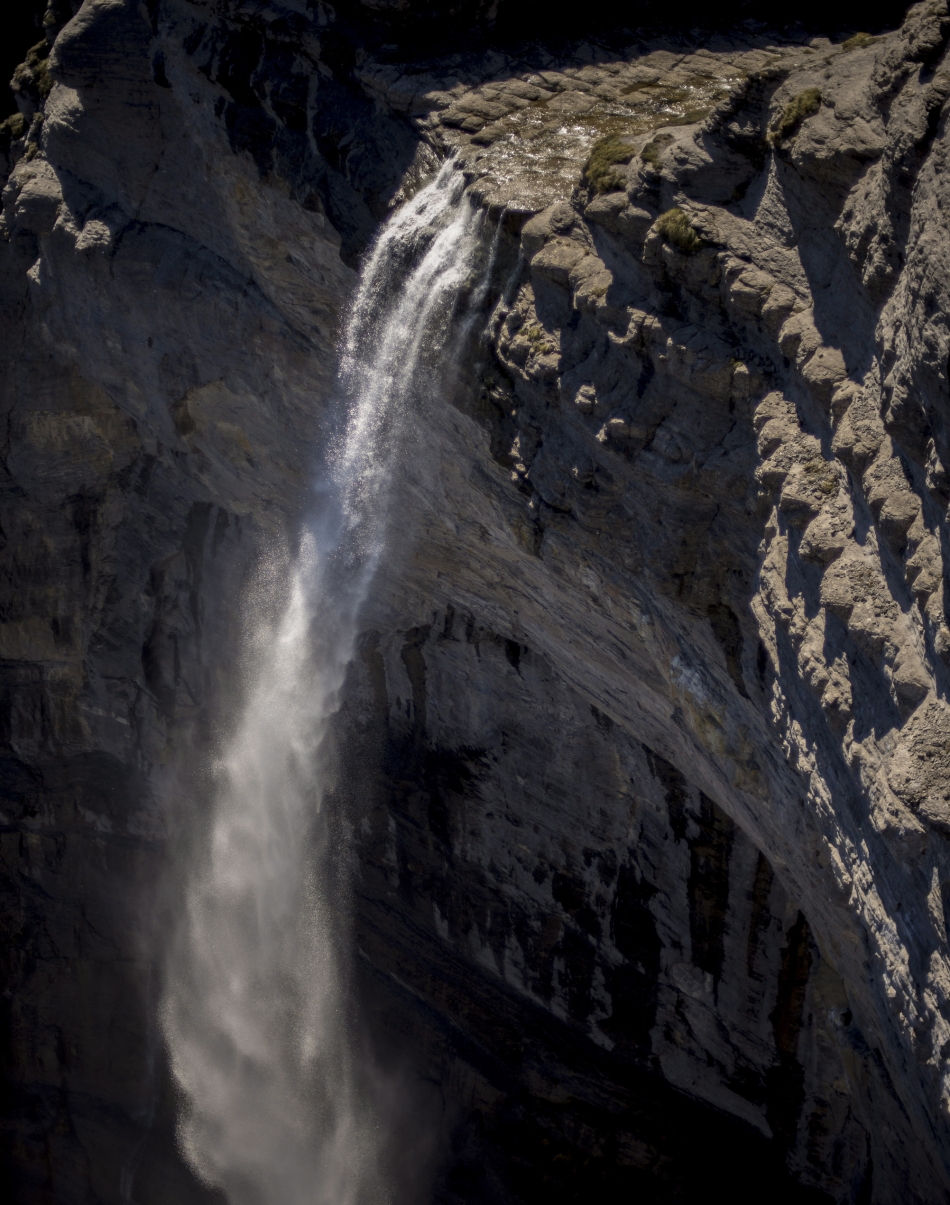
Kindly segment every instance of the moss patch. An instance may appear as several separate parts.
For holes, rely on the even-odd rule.
[[[691,92],[688,88],[660,85],[646,87],[641,90],[659,109],[663,109],[682,104],[691,97]]]
[[[31,92],[44,100],[53,86],[53,79],[49,72],[49,46],[45,39],[29,49],[25,59],[15,70],[11,83],[13,90]]]
[[[865,48],[877,42],[880,38],[865,32],[860,32],[845,40],[842,44],[842,50],[847,51]]]
[[[822,458],[816,458],[807,462],[803,467],[804,474],[822,493],[829,496],[838,492],[839,486],[839,480],[834,470],[827,461]]]
[[[775,146],[795,135],[803,121],[818,112],[821,104],[821,91],[816,87],[811,87],[802,91],[787,104],[778,120],[772,127],[771,138]]]
[[[26,129],[26,120],[22,113],[17,112],[4,120],[0,125],[0,136],[7,144],[11,141],[23,137]]]
[[[660,134],[644,146],[640,153],[641,160],[654,168],[658,168],[660,160],[660,153],[663,147],[667,145],[673,140],[673,136],[669,134]]]
[[[12,143],[24,137],[27,129],[27,124],[24,117],[21,113],[15,113],[0,123],[0,155],[6,156],[10,154]]]
[[[705,119],[711,111],[712,106],[704,106],[689,110],[681,116],[672,119],[668,124],[677,126],[697,124]]]
[[[601,193],[623,189],[625,181],[614,169],[617,165],[629,163],[635,151],[627,142],[615,135],[608,135],[595,143],[584,169],[584,180],[595,193]]]
[[[657,84],[657,79],[643,81],[631,84],[620,89],[620,95],[627,96],[653,87]]]
[[[656,229],[665,242],[687,255],[697,252],[704,246],[704,242],[689,222],[688,216],[682,209],[674,207],[660,216],[656,223]]]

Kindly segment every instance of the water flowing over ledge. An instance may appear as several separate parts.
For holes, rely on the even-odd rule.
[[[327,816],[319,814],[327,776],[321,746],[352,654],[359,612],[386,547],[388,504],[403,458],[413,456],[412,422],[437,397],[460,301],[476,267],[485,222],[464,194],[464,178],[449,164],[387,223],[367,259],[344,333],[339,381],[346,428],[327,458],[329,468],[316,486],[316,506],[303,535],[284,612],[258,634],[244,712],[214,771],[217,784],[207,846],[196,859],[184,895],[180,928],[170,947],[162,1021],[182,1102],[178,1138],[189,1162],[205,1183],[221,1188],[235,1205],[345,1205],[386,1199],[378,1173],[378,1122],[362,1096],[345,1005],[347,909],[335,895]]]

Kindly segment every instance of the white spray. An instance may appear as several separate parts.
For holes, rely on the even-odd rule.
[[[283,614],[260,630],[242,716],[214,773],[215,791],[207,843],[193,864],[183,893],[182,923],[170,946],[161,1019],[180,1096],[179,1140],[185,1156],[203,1181],[224,1191],[232,1205],[369,1205],[387,1198],[378,1173],[377,1126],[362,1098],[345,1012],[345,959],[339,938],[348,925],[327,878],[327,825],[318,813],[328,778],[320,748],[353,651],[358,613],[383,550],[394,474],[410,440],[412,412],[436,385],[457,304],[474,271],[482,223],[464,194],[462,177],[449,166],[386,224],[363,271],[343,340],[340,384],[349,419],[318,490],[318,513],[304,535]]]

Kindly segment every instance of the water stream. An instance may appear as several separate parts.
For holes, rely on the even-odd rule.
[[[346,904],[333,887],[328,821],[320,811],[328,774],[321,748],[354,647],[359,613],[386,547],[390,503],[401,466],[419,444],[414,437],[427,406],[436,400],[459,306],[485,276],[483,221],[463,193],[463,179],[450,165],[387,222],[365,263],[342,340],[338,400],[346,420],[317,483],[314,511],[304,530],[284,606],[275,618],[261,621],[253,644],[243,713],[211,773],[215,788],[207,838],[190,865],[181,903],[181,923],[169,946],[161,1020],[180,1097],[179,1140],[186,1157],[203,1182],[223,1190],[232,1205],[374,1205],[389,1196],[379,1166],[381,1120],[366,1102],[346,1005]]]

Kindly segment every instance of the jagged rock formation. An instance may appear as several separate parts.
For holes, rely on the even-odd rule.
[[[354,46],[352,12],[90,0],[75,17],[52,6],[50,59],[38,52],[16,76],[23,122],[6,125],[11,170],[4,196],[5,563],[0,639],[6,707],[3,821],[9,1171],[22,1201],[201,1199],[171,1142],[172,1100],[154,1028],[158,939],[169,905],[168,855],[202,786],[192,771],[234,705],[244,590],[292,536],[311,468],[332,427],[333,336],[359,257],[379,220],[448,152],[456,153],[497,237],[497,291],[488,326],[407,468],[398,526],[339,718],[340,802],[355,823],[362,1004],[379,1043],[439,1090],[416,1104],[441,1142],[431,1192],[442,1201],[522,1201],[538,1193],[687,1200],[720,1184],[739,1198],[932,1203],[948,1195],[950,718],[944,566],[948,480],[945,175],[948,14],[941,0],[916,6],[898,32],[843,42],[736,30],[696,46],[654,40],[409,58],[379,38]]]

